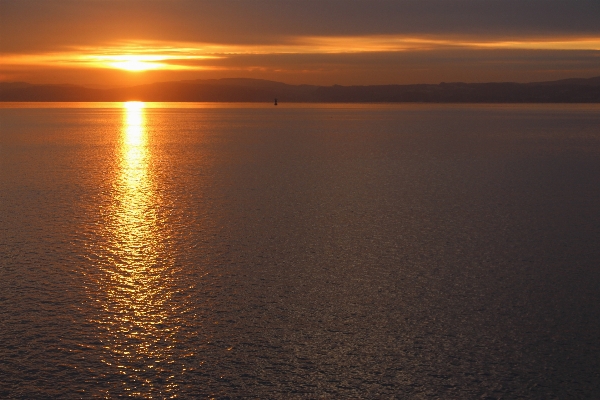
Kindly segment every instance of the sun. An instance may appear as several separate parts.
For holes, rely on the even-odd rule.
[[[151,69],[155,69],[155,67],[150,63],[142,61],[136,60],[125,61],[115,62],[111,64],[113,67],[130,71],[143,71]]]
[[[165,63],[157,62],[163,59],[159,56],[137,55],[116,55],[114,56],[109,56],[105,61],[110,68],[122,69],[123,70],[135,72],[151,70],[164,69],[166,67]]]

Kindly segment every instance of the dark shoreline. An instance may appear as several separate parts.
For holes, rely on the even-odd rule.
[[[570,79],[547,82],[523,83],[502,82],[498,83],[455,83],[396,85],[340,86],[289,85],[284,83],[252,79],[231,79],[166,82],[112,89],[96,89],[73,85],[42,85],[19,82],[0,82],[0,102],[85,102],[124,101],[134,100],[164,102],[272,102],[275,97],[279,102],[310,103],[488,103],[492,104],[503,103],[513,104],[526,103],[600,103],[600,77],[593,78]]]

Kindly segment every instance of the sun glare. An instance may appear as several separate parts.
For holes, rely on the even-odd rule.
[[[141,56],[127,56],[123,57],[118,57],[118,59],[114,61],[107,63],[110,67],[130,71],[144,71],[148,70],[161,69],[165,67],[164,63],[155,62],[156,60],[151,59]]]
[[[123,103],[124,108],[128,109],[129,110],[137,110],[141,109],[145,107],[145,103],[140,101],[128,101]]]
[[[147,63],[134,60],[130,60],[132,61],[116,62],[111,64],[112,66],[116,68],[121,69],[132,71],[141,71],[151,69],[154,67]]]

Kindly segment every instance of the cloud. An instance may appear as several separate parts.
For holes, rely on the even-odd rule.
[[[198,42],[232,44],[277,44],[289,37],[308,37],[388,35],[422,36],[465,35],[511,39],[527,36],[583,37],[600,35],[600,2],[595,0],[317,0],[84,0],[0,0],[0,22],[1,52],[25,52],[56,49],[61,46],[76,45],[93,45],[120,40],[160,40],[176,42]]]
[[[40,80],[67,76],[78,77],[83,83],[86,70],[90,80],[117,76],[98,72],[123,69],[148,73],[136,75],[136,79],[163,77],[167,79],[228,76],[235,74],[300,82],[304,80],[321,83],[381,83],[384,78],[390,83],[462,79],[466,81],[504,79],[522,81],[534,77],[534,70],[540,76],[597,75],[600,70],[600,2],[593,0],[276,0],[142,0],[0,0],[0,51],[2,55],[0,74],[6,79]],[[61,70],[74,71],[71,75],[62,74]]]

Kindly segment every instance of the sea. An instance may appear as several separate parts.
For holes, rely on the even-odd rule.
[[[600,399],[600,105],[346,104],[128,103],[0,103],[0,399],[138,398],[143,399],[394,399]]]

